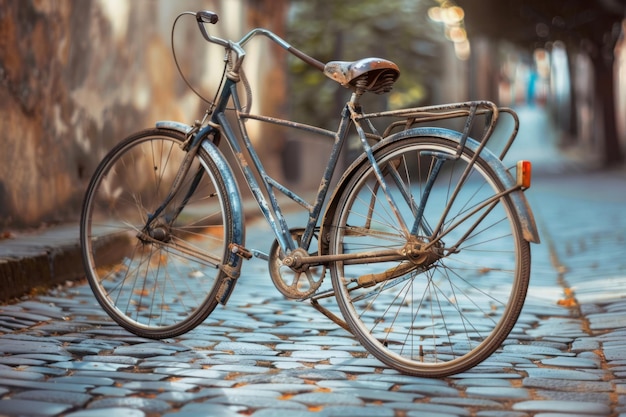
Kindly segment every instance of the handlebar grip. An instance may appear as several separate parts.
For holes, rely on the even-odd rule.
[[[209,42],[217,44],[224,46],[226,46],[230,43],[228,41],[215,37],[210,36],[204,23],[214,24],[218,22],[218,15],[214,12],[203,10],[205,11],[200,11],[195,14],[198,26],[204,38]]]
[[[213,12],[204,10],[205,11],[200,11],[196,13],[196,19],[198,23],[206,23],[215,24],[217,23],[219,19],[217,14]]]

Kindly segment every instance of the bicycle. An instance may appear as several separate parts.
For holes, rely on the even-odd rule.
[[[268,29],[253,29],[237,42],[209,35],[208,25],[217,23],[219,17],[211,11],[181,13],[194,16],[204,40],[225,48],[224,72],[218,93],[203,118],[192,125],[164,120],[123,140],[107,154],[95,171],[86,192],[81,215],[80,238],[87,279],[99,303],[114,321],[134,334],[155,339],[174,337],[194,329],[220,304],[226,304],[240,276],[243,261],[254,256],[267,260],[271,279],[278,290],[287,297],[306,301],[351,333],[375,358],[404,373],[438,378],[461,372],[481,363],[499,347],[515,325],[525,299],[530,273],[530,242],[540,242],[533,216],[523,192],[530,186],[531,164],[523,160],[508,169],[501,161],[515,139],[519,122],[514,111],[481,101],[364,113],[360,100],[364,93],[387,93],[400,74],[394,62],[377,58],[323,63],[297,49]],[[261,35],[352,91],[343,111],[337,131],[250,113],[242,101],[236,86],[247,83],[242,71],[246,42]],[[245,125],[249,119],[329,137],[333,146],[314,201],[310,202],[268,175],[254,149]],[[268,253],[245,247],[245,226],[242,201],[236,178],[218,143],[225,138],[265,220],[276,237]],[[348,135],[355,130],[363,151],[344,173],[327,202],[331,180]],[[487,146],[501,113],[513,117],[515,126],[498,157]],[[290,228],[278,201],[280,193],[309,212],[304,227]],[[462,120],[463,130],[423,126],[427,121]],[[474,140],[469,135],[476,121],[484,122],[481,138]],[[319,300],[335,298],[340,312],[323,306]],[[332,288],[323,290],[321,283],[329,271]],[[374,126],[384,120],[384,131]]]

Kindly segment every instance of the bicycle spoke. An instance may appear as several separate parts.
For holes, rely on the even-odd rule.
[[[337,299],[348,324],[368,350],[381,360],[405,372],[428,376],[439,376],[461,371],[486,358],[507,335],[522,305],[510,299],[524,296],[529,273],[521,261],[529,256],[507,195],[509,191],[501,189],[488,170],[470,155],[455,158],[456,144],[439,139],[429,142],[408,139],[391,145],[376,156],[390,186],[387,192],[396,194],[397,198],[389,199],[382,195],[382,187],[376,187],[378,179],[365,164],[345,187],[332,231],[331,249],[337,253],[346,254],[394,248],[407,256],[403,260],[365,263],[336,262],[331,271]],[[395,212],[389,208],[389,200],[402,204],[397,208],[405,224],[412,224],[413,218],[423,212],[417,235],[409,236],[397,222]],[[438,175],[433,174],[435,159],[441,160]],[[427,224],[439,225],[432,230]]]
[[[231,216],[223,211],[230,208],[219,171],[209,159],[203,167],[198,160],[191,161],[191,168],[180,175],[178,167],[186,155],[181,146],[186,137],[173,131],[155,129],[138,133],[119,144],[102,162],[90,184],[81,222],[81,244],[91,287],[102,306],[120,325],[140,335],[150,337],[168,337],[185,332],[199,324],[217,304],[216,292],[225,276],[222,268],[232,230],[228,220]],[[173,189],[171,184],[178,175],[180,187]],[[104,245],[98,242],[115,241],[115,245]]]

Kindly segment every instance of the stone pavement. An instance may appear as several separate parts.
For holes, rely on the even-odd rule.
[[[428,379],[401,375],[369,356],[352,337],[306,304],[284,299],[271,283],[265,262],[255,259],[245,263],[242,277],[227,306],[217,308],[204,324],[188,334],[172,340],[153,341],[131,335],[112,322],[99,307],[86,283],[74,282],[0,306],[0,416],[232,416],[279,417],[376,416],[429,417],[458,416],[502,417],[626,416],[626,215],[626,174],[622,171],[589,171],[572,167],[538,175],[527,195],[534,210],[543,244],[533,246],[531,285],[523,313],[505,344],[489,359],[468,372],[443,379]],[[248,240],[262,248],[268,232],[260,222],[249,225]]]

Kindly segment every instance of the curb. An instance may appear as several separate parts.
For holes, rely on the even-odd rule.
[[[6,302],[34,291],[46,289],[69,280],[75,280],[84,277],[83,268],[78,240],[79,233],[77,225],[65,225],[54,227],[30,234],[19,235],[15,237],[0,240],[0,302]]]
[[[35,292],[45,291],[57,285],[85,278],[85,274],[79,240],[79,226],[77,222],[54,226],[31,232],[18,233],[14,236],[4,239],[0,239],[0,303],[7,303]],[[118,239],[113,239],[102,236],[102,245],[107,245],[104,251],[115,257],[117,251],[123,250],[126,246]],[[243,198],[243,206],[246,220],[251,220],[260,215],[260,211],[253,200]],[[286,203],[282,208],[286,211],[295,204]],[[124,255],[120,253],[120,258]]]

